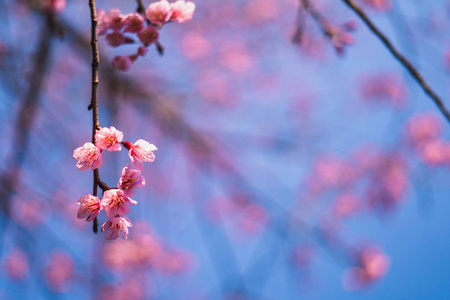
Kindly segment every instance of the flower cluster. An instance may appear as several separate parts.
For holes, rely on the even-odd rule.
[[[172,22],[184,23],[192,19],[195,8],[195,4],[191,2],[183,0],[178,0],[174,3],[170,3],[166,0],[161,1],[150,4],[144,15],[142,15],[137,12],[123,15],[119,9],[112,9],[107,13],[102,10],[98,10],[98,35],[104,35],[108,44],[113,47],[117,47],[124,44],[142,43],[136,53],[128,56],[116,56],[112,63],[114,67],[122,71],[127,71],[139,56],[145,56],[148,51],[146,48],[152,44],[156,43],[159,51],[162,51],[162,47],[158,43],[159,35],[159,31],[165,23]]]
[[[123,216],[130,211],[129,207],[138,203],[129,197],[134,196],[134,189],[139,188],[145,185],[145,179],[141,174],[143,167],[143,162],[152,162],[156,159],[153,151],[158,150],[155,146],[144,140],[140,139],[133,144],[127,141],[123,142],[123,133],[112,126],[109,128],[104,127],[96,131],[95,138],[95,145],[92,143],[86,143],[81,147],[75,149],[73,155],[77,163],[77,169],[84,170],[91,168],[93,170],[99,168],[102,164],[102,151],[120,151],[123,145],[129,152],[129,157],[134,170],[128,165],[122,169],[122,173],[116,188],[105,188],[102,199],[87,193],[76,202],[80,205],[77,217],[87,221],[91,221],[95,219],[102,209],[104,210],[109,220],[102,225],[102,232],[106,230],[106,239],[115,239],[122,234],[123,238],[126,238],[128,234],[128,227],[132,226],[130,220]]]

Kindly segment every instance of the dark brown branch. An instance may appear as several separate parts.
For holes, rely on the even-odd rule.
[[[95,145],[95,138],[96,130],[100,128],[98,117],[98,107],[97,90],[99,82],[98,75],[99,61],[99,57],[97,37],[97,18],[95,0],[89,0],[89,4],[91,16],[91,35],[92,61],[92,87],[91,102],[89,106],[93,112],[92,144],[93,142]],[[98,185],[100,182],[99,170],[95,169],[93,172],[94,177],[93,188],[93,195],[97,196]],[[96,217],[93,223],[93,230],[96,234],[98,230],[98,222]]]
[[[423,89],[428,96],[433,100],[445,117],[449,123],[450,121],[450,114],[440,98],[430,87],[419,72],[416,69],[393,45],[388,39],[374,24],[368,17],[365,13],[354,1],[350,0],[341,0],[346,4],[357,14],[370,29],[382,42],[388,49],[392,54],[408,71],[411,75]]]

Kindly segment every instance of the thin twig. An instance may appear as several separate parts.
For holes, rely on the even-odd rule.
[[[374,24],[368,17],[362,9],[355,3],[351,0],[341,0],[346,4],[357,14],[370,29],[382,42],[388,49],[392,54],[408,71],[423,89],[428,96],[433,100],[445,117],[449,123],[450,121],[450,114],[448,110],[445,106],[440,98],[430,87],[419,72],[416,69],[393,45],[388,39]]]
[[[93,142],[95,145],[95,138],[96,130],[100,128],[98,116],[98,107],[97,90],[99,82],[98,76],[99,60],[99,56],[97,38],[97,18],[95,0],[89,0],[90,11],[91,15],[91,34],[92,62],[92,87],[91,102],[89,106],[93,112],[92,144]],[[93,195],[97,196],[98,185],[100,182],[99,170],[95,169],[93,172],[94,177],[93,190]],[[93,224],[93,230],[96,234],[98,231],[98,221],[95,217]]]
[[[311,4],[309,0],[300,0],[304,7],[318,24],[323,33],[331,39],[335,36],[337,32],[336,31],[334,27],[335,26],[330,25],[326,18],[322,16],[318,10]]]

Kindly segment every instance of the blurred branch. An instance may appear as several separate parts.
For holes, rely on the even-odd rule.
[[[328,22],[326,18],[322,16],[318,10],[311,4],[309,0],[300,0],[301,3],[306,10],[318,24],[323,33],[331,39],[335,36],[336,32],[336,31],[332,25]]]
[[[32,126],[38,109],[41,91],[45,80],[52,50],[51,44],[54,31],[49,21],[42,27],[39,42],[36,52],[34,56],[32,72],[30,76],[29,87],[20,106],[17,118],[14,127],[17,131],[14,135],[14,140],[10,156],[5,164],[5,168],[0,178],[0,208],[8,217],[9,213],[9,203],[12,196],[16,190],[19,184],[20,173],[21,167],[25,159],[25,154],[29,149],[28,147],[30,132]],[[48,14],[45,18],[48,20]]]
[[[341,0],[346,4],[350,7],[349,8],[355,12],[370,29],[381,41],[388,49],[391,53],[407,70],[411,75],[423,89],[428,96],[433,100],[447,120],[450,123],[450,114],[448,110],[445,106],[440,98],[431,88],[422,76],[410,62],[397,50],[389,40],[374,24],[368,17],[364,11],[352,0]]]

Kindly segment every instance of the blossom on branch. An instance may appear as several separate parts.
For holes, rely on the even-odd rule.
[[[111,189],[104,192],[103,197],[101,201],[107,215],[109,219],[114,219],[117,215],[121,216],[128,213],[130,211],[129,206],[137,204],[136,201],[126,196],[122,190],[118,189]]]
[[[96,131],[95,140],[96,145],[101,149],[111,151],[120,151],[121,147],[120,143],[122,142],[123,138],[123,133],[115,128],[116,127],[112,126],[109,129],[105,127],[101,128],[101,129]]]
[[[80,205],[77,215],[77,218],[82,219],[86,218],[86,221],[92,221],[100,212],[103,208],[100,199],[96,196],[91,195],[87,193],[76,202]]]
[[[171,3],[172,15],[171,13],[170,21],[172,21],[182,23],[186,22],[192,19],[194,13],[195,7],[196,7],[194,3],[189,1],[185,3],[185,0],[178,0],[174,3]]]
[[[161,26],[165,23],[168,22],[171,17],[172,13],[172,11],[170,3],[166,0],[161,0],[161,1],[150,4],[148,8],[145,13],[148,20],[152,23],[156,25]]]
[[[118,185],[118,188],[124,192],[124,195],[129,196],[133,196],[134,194],[134,188],[139,188],[144,186],[145,184],[145,179],[142,175],[141,177],[141,172],[138,170],[131,169],[127,163],[127,166],[123,168],[121,177],[120,177]]]
[[[118,237],[119,237],[121,232],[123,232],[122,237],[127,240],[128,232],[128,227],[132,227],[132,223],[130,221],[127,217],[114,217],[103,224],[102,229],[101,227],[101,232],[106,231],[105,234],[106,239],[110,240],[114,240]]]
[[[91,143],[86,143],[81,147],[75,149],[73,153],[73,157],[78,161],[76,166],[80,170],[87,170],[90,166],[92,170],[99,168],[102,164],[101,149]]]
[[[140,139],[133,144],[129,142],[123,142],[124,147],[129,150],[129,156],[132,164],[135,169],[142,171],[143,169],[143,162],[152,162],[156,159],[153,151],[157,150],[156,146],[142,139]]]

